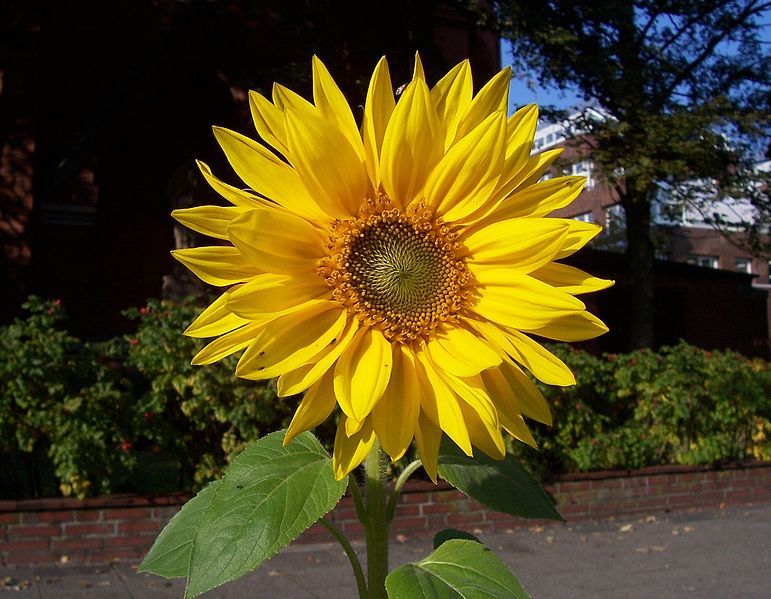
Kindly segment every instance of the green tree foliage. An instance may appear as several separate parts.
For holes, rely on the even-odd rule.
[[[685,205],[701,213],[705,221],[723,230],[733,241],[749,247],[756,254],[769,251],[765,228],[771,218],[767,173],[759,172],[754,166],[767,150],[771,96],[771,55],[760,37],[762,19],[768,16],[771,3],[758,0],[597,0],[586,2],[513,0],[485,3],[484,19],[512,43],[515,76],[534,71],[540,84],[577,88],[588,103],[612,115],[607,119],[580,118],[573,124],[581,142],[588,144],[601,177],[611,185],[625,211],[627,255],[634,291],[630,312],[629,349],[653,345],[653,269],[654,247],[651,237],[651,208],[662,186],[680,210]],[[728,206],[740,199],[752,206],[745,218],[729,227],[725,212],[715,211],[716,198]]]

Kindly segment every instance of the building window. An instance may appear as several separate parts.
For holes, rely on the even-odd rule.
[[[743,273],[752,274],[752,260],[748,258],[736,258],[735,263],[736,270]]]
[[[692,255],[687,258],[687,263],[698,266],[711,268],[716,269],[719,267],[719,260],[718,256],[702,255]]]
[[[573,216],[572,219],[575,220],[590,223],[594,223],[594,218],[592,212],[591,211],[583,213]]]
[[[572,164],[571,167],[570,174],[577,176],[586,176],[586,188],[591,190],[594,186],[594,183],[592,175],[593,168],[593,164],[589,159]]]
[[[606,233],[610,233],[613,231],[618,231],[625,230],[625,215],[621,204],[615,204],[605,209],[605,229]]]
[[[545,143],[548,144],[549,144],[553,142],[554,140],[554,134],[550,133],[546,136]]]

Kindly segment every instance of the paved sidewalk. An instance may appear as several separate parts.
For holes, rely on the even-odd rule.
[[[512,567],[534,598],[614,598],[768,598],[771,594],[771,505],[646,516],[569,525],[559,524],[494,534],[480,534],[480,538]],[[291,599],[296,598],[343,599],[356,597],[355,586],[346,557],[336,544],[294,545],[263,565],[256,573],[204,595],[208,599],[272,598]],[[122,564],[98,568],[70,565],[5,568],[0,576],[0,596],[47,599],[87,598],[182,598],[183,583],[134,572],[136,566]],[[392,566],[420,559],[431,551],[431,539],[401,538],[392,544]]]

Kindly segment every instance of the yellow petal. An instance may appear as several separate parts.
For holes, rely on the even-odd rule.
[[[539,112],[537,105],[531,104],[523,107],[516,111],[507,121],[506,155],[507,161],[511,160],[515,164],[519,164],[521,168],[527,161],[529,157],[537,125]]]
[[[424,468],[426,472],[435,484],[437,481],[438,454],[441,441],[442,433],[441,429],[421,410],[415,432],[415,439],[419,455]]]
[[[392,84],[386,59],[383,57],[378,63],[373,73],[368,89],[365,106],[362,127],[363,141],[366,159],[366,167],[374,188],[377,189],[381,180],[380,157],[386,129],[395,106],[395,102]]]
[[[494,428],[499,427],[499,420],[497,411],[493,402],[486,390],[479,375],[464,378],[456,377],[447,373],[439,372],[443,379],[462,401],[461,405],[465,405],[473,409],[484,422]]]
[[[496,211],[491,215],[491,219],[499,220],[523,217],[540,217],[571,204],[584,188],[586,181],[586,177],[567,176],[549,179],[523,189],[507,197]]]
[[[575,384],[575,377],[568,367],[556,356],[526,335],[514,330],[507,330],[506,333],[514,351],[509,355],[529,370],[541,381],[548,384],[560,386],[569,386]]]
[[[419,384],[412,353],[401,344],[395,347],[393,372],[388,385],[382,397],[372,410],[371,421],[380,442],[385,452],[395,461],[405,453],[413,439],[420,409]]]
[[[569,219],[565,219],[569,227],[566,240],[560,252],[555,257],[555,261],[571,255],[583,247],[603,230],[601,226],[590,223]]]
[[[252,344],[244,353],[239,361],[236,371],[237,376],[253,380],[257,380],[273,378],[287,371],[295,369],[308,362],[326,348],[334,339],[338,338],[346,323],[347,313],[335,302],[313,303],[303,310],[299,310],[273,320],[264,325],[256,335]]]
[[[500,426],[492,426],[481,419],[477,413],[472,408],[464,404],[460,404],[473,446],[481,450],[486,454],[494,459],[503,459],[506,454],[506,447],[501,433]]]
[[[577,268],[562,264],[556,263],[549,263],[531,273],[532,276],[561,290],[571,294],[579,294],[599,291],[607,288],[613,285],[615,281],[597,278]]]
[[[299,405],[288,428],[283,444],[286,445],[291,442],[294,437],[317,426],[327,419],[332,412],[336,404],[331,373],[328,373],[309,388]]]
[[[600,319],[588,312],[584,311],[557,319],[542,327],[531,329],[522,329],[527,332],[541,336],[550,339],[569,342],[586,340],[595,338],[609,331],[609,329]]]
[[[272,91],[272,98],[276,107],[283,112],[289,109],[311,113],[315,112],[315,107],[307,100],[292,90],[275,82]]]
[[[322,350],[320,354],[314,358],[314,362],[306,364],[294,370],[286,372],[278,379],[277,386],[279,396],[287,396],[296,394],[303,391],[318,380],[323,375],[329,371],[331,367],[350,344],[358,330],[360,321],[356,318],[349,318],[345,328],[338,339],[334,339],[331,344]]]
[[[232,292],[238,289],[240,285],[230,288],[222,294],[195,319],[184,332],[184,335],[196,338],[202,338],[218,336],[231,331],[249,322],[249,320],[243,318],[231,312],[227,307],[227,302],[229,297]]]
[[[418,352],[417,356],[420,366],[417,370],[422,392],[420,398],[422,411],[443,431],[469,456],[473,455],[472,447],[460,406],[459,399],[432,365],[425,352]]]
[[[499,111],[508,111],[508,97],[511,74],[510,68],[506,67],[489,81],[485,85],[474,98],[462,118],[456,136],[456,140],[466,135],[490,115]]]
[[[523,166],[509,160],[505,161],[502,175],[499,181],[499,185],[491,201],[496,203],[503,200],[516,191],[526,188],[536,183],[552,164],[563,152],[565,148],[557,148],[529,157]]]
[[[285,122],[283,111],[278,108],[266,98],[257,92],[253,91],[249,91],[249,103],[250,109],[255,126],[258,133],[263,140],[285,156],[287,155]]]
[[[526,274],[540,268],[550,262],[562,248],[567,237],[568,225],[556,219],[545,218],[543,219],[514,219],[497,222],[478,228],[463,240],[463,245],[470,253],[468,265],[473,273],[474,267],[484,265],[503,266]]]
[[[249,262],[263,272],[282,273],[291,273],[302,272],[313,277],[319,259],[325,255],[325,239],[319,230],[303,219],[290,213],[277,210],[267,210],[259,208],[249,211],[231,223],[228,229],[228,234],[232,242]]]
[[[440,128],[436,113],[425,82],[419,78],[408,85],[395,107],[384,136],[381,158],[381,177],[384,190],[395,204],[400,207],[405,207],[422,192],[425,183],[431,171],[441,158],[443,151],[442,143],[438,136]]]
[[[499,364],[501,360],[497,353],[487,344],[465,328],[457,327],[448,327],[445,331],[432,338],[426,345],[427,350],[432,362],[442,369],[454,375],[463,377],[472,376],[486,369]]]
[[[314,55],[312,59],[313,87],[314,103],[324,117],[341,131],[361,160],[364,161],[364,152],[361,138],[349,104],[327,69],[320,59]]]
[[[463,218],[483,208],[496,186],[503,161],[503,147],[506,121],[504,112],[492,114],[462,139],[455,143],[432,171],[426,183],[424,192],[428,207],[433,209],[448,222],[453,222]]]
[[[532,156],[531,156],[526,165],[517,176],[518,183],[517,188],[524,188],[534,184],[540,180],[543,175],[547,172],[556,159],[560,157],[564,151],[564,148],[553,148]]]
[[[523,400],[523,394],[520,385],[512,386],[504,376],[499,369],[491,369],[481,375],[488,392],[494,399],[498,412],[501,424],[506,430],[516,438],[534,447],[537,445],[521,415],[524,406],[531,401],[528,395]],[[542,418],[546,418],[551,423],[550,413],[544,399],[536,387],[525,378],[532,387],[532,392],[538,396],[536,405]]]
[[[456,135],[461,118],[465,113],[472,100],[473,92],[473,85],[471,68],[468,60],[464,60],[448,72],[431,90],[431,99],[435,106],[440,121],[444,123],[445,135],[445,149],[449,147]]]
[[[222,182],[213,175],[210,167],[198,159],[196,163],[208,184],[220,195],[234,205],[249,208],[262,205],[267,205],[267,202],[263,199],[246,190],[242,190]]]
[[[540,391],[525,373],[512,362],[504,361],[499,369],[516,397],[516,404],[517,410],[522,412],[526,416],[547,425],[552,425],[552,417],[548,404]]]
[[[366,421],[358,432],[348,436],[345,431],[347,417],[343,414],[338,425],[334,446],[332,465],[336,480],[341,480],[363,462],[373,447],[376,436],[370,422]]]
[[[210,205],[184,209],[179,209],[172,211],[171,216],[185,226],[202,234],[221,239],[227,239],[227,226],[236,218],[246,212],[247,208],[238,206],[226,207]]]
[[[245,325],[218,338],[207,345],[200,351],[196,354],[191,363],[196,366],[201,365],[208,365],[220,360],[246,347],[252,343],[258,331],[265,323],[259,322]]]
[[[293,277],[285,275],[267,274],[261,274],[231,293],[228,300],[228,308],[236,314],[244,318],[256,320],[264,319],[270,316],[277,316],[311,300],[320,299],[324,296],[332,297],[329,288],[320,277]]]
[[[381,399],[390,379],[393,363],[392,346],[378,329],[360,329],[355,339],[336,364],[334,382],[336,395],[341,408],[345,414],[360,422],[368,416],[377,402]]]
[[[542,327],[557,319],[585,309],[584,304],[572,296],[558,290],[527,275],[520,274],[510,269],[496,269],[490,268],[475,273],[481,296],[473,309],[484,317],[497,323],[517,329]]]
[[[206,283],[217,286],[225,286],[246,281],[257,275],[259,271],[233,246],[205,246],[204,247],[180,249],[171,252],[174,258],[183,264]]]
[[[420,56],[419,52],[416,51],[414,61],[413,80],[419,79],[425,82],[425,74],[422,62]]]
[[[346,218],[355,215],[365,199],[369,182],[362,160],[346,136],[332,123],[327,120],[317,111],[311,113],[286,110],[286,125],[290,159],[305,186],[325,213],[334,217]]]
[[[327,218],[303,185],[294,169],[262,145],[238,133],[224,128],[214,127],[214,133],[229,162],[239,177],[256,192],[274,201],[291,212],[321,221]]]

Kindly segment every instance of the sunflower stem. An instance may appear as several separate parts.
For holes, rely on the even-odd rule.
[[[387,517],[385,471],[383,455],[378,440],[365,460],[366,518],[365,525],[367,549],[367,566],[369,599],[386,599],[385,579],[388,573],[388,559],[389,523]]]
[[[340,530],[325,518],[321,518],[319,522],[326,527],[335,539],[339,542],[346,554],[351,564],[355,577],[359,595],[359,599],[368,599],[367,588],[363,571],[355,551],[346,537],[342,534]]]
[[[406,467],[398,477],[393,490],[389,498],[387,508],[387,519],[389,523],[393,520],[401,492],[404,486],[410,477],[416,470],[422,466],[421,460],[415,460]]]

